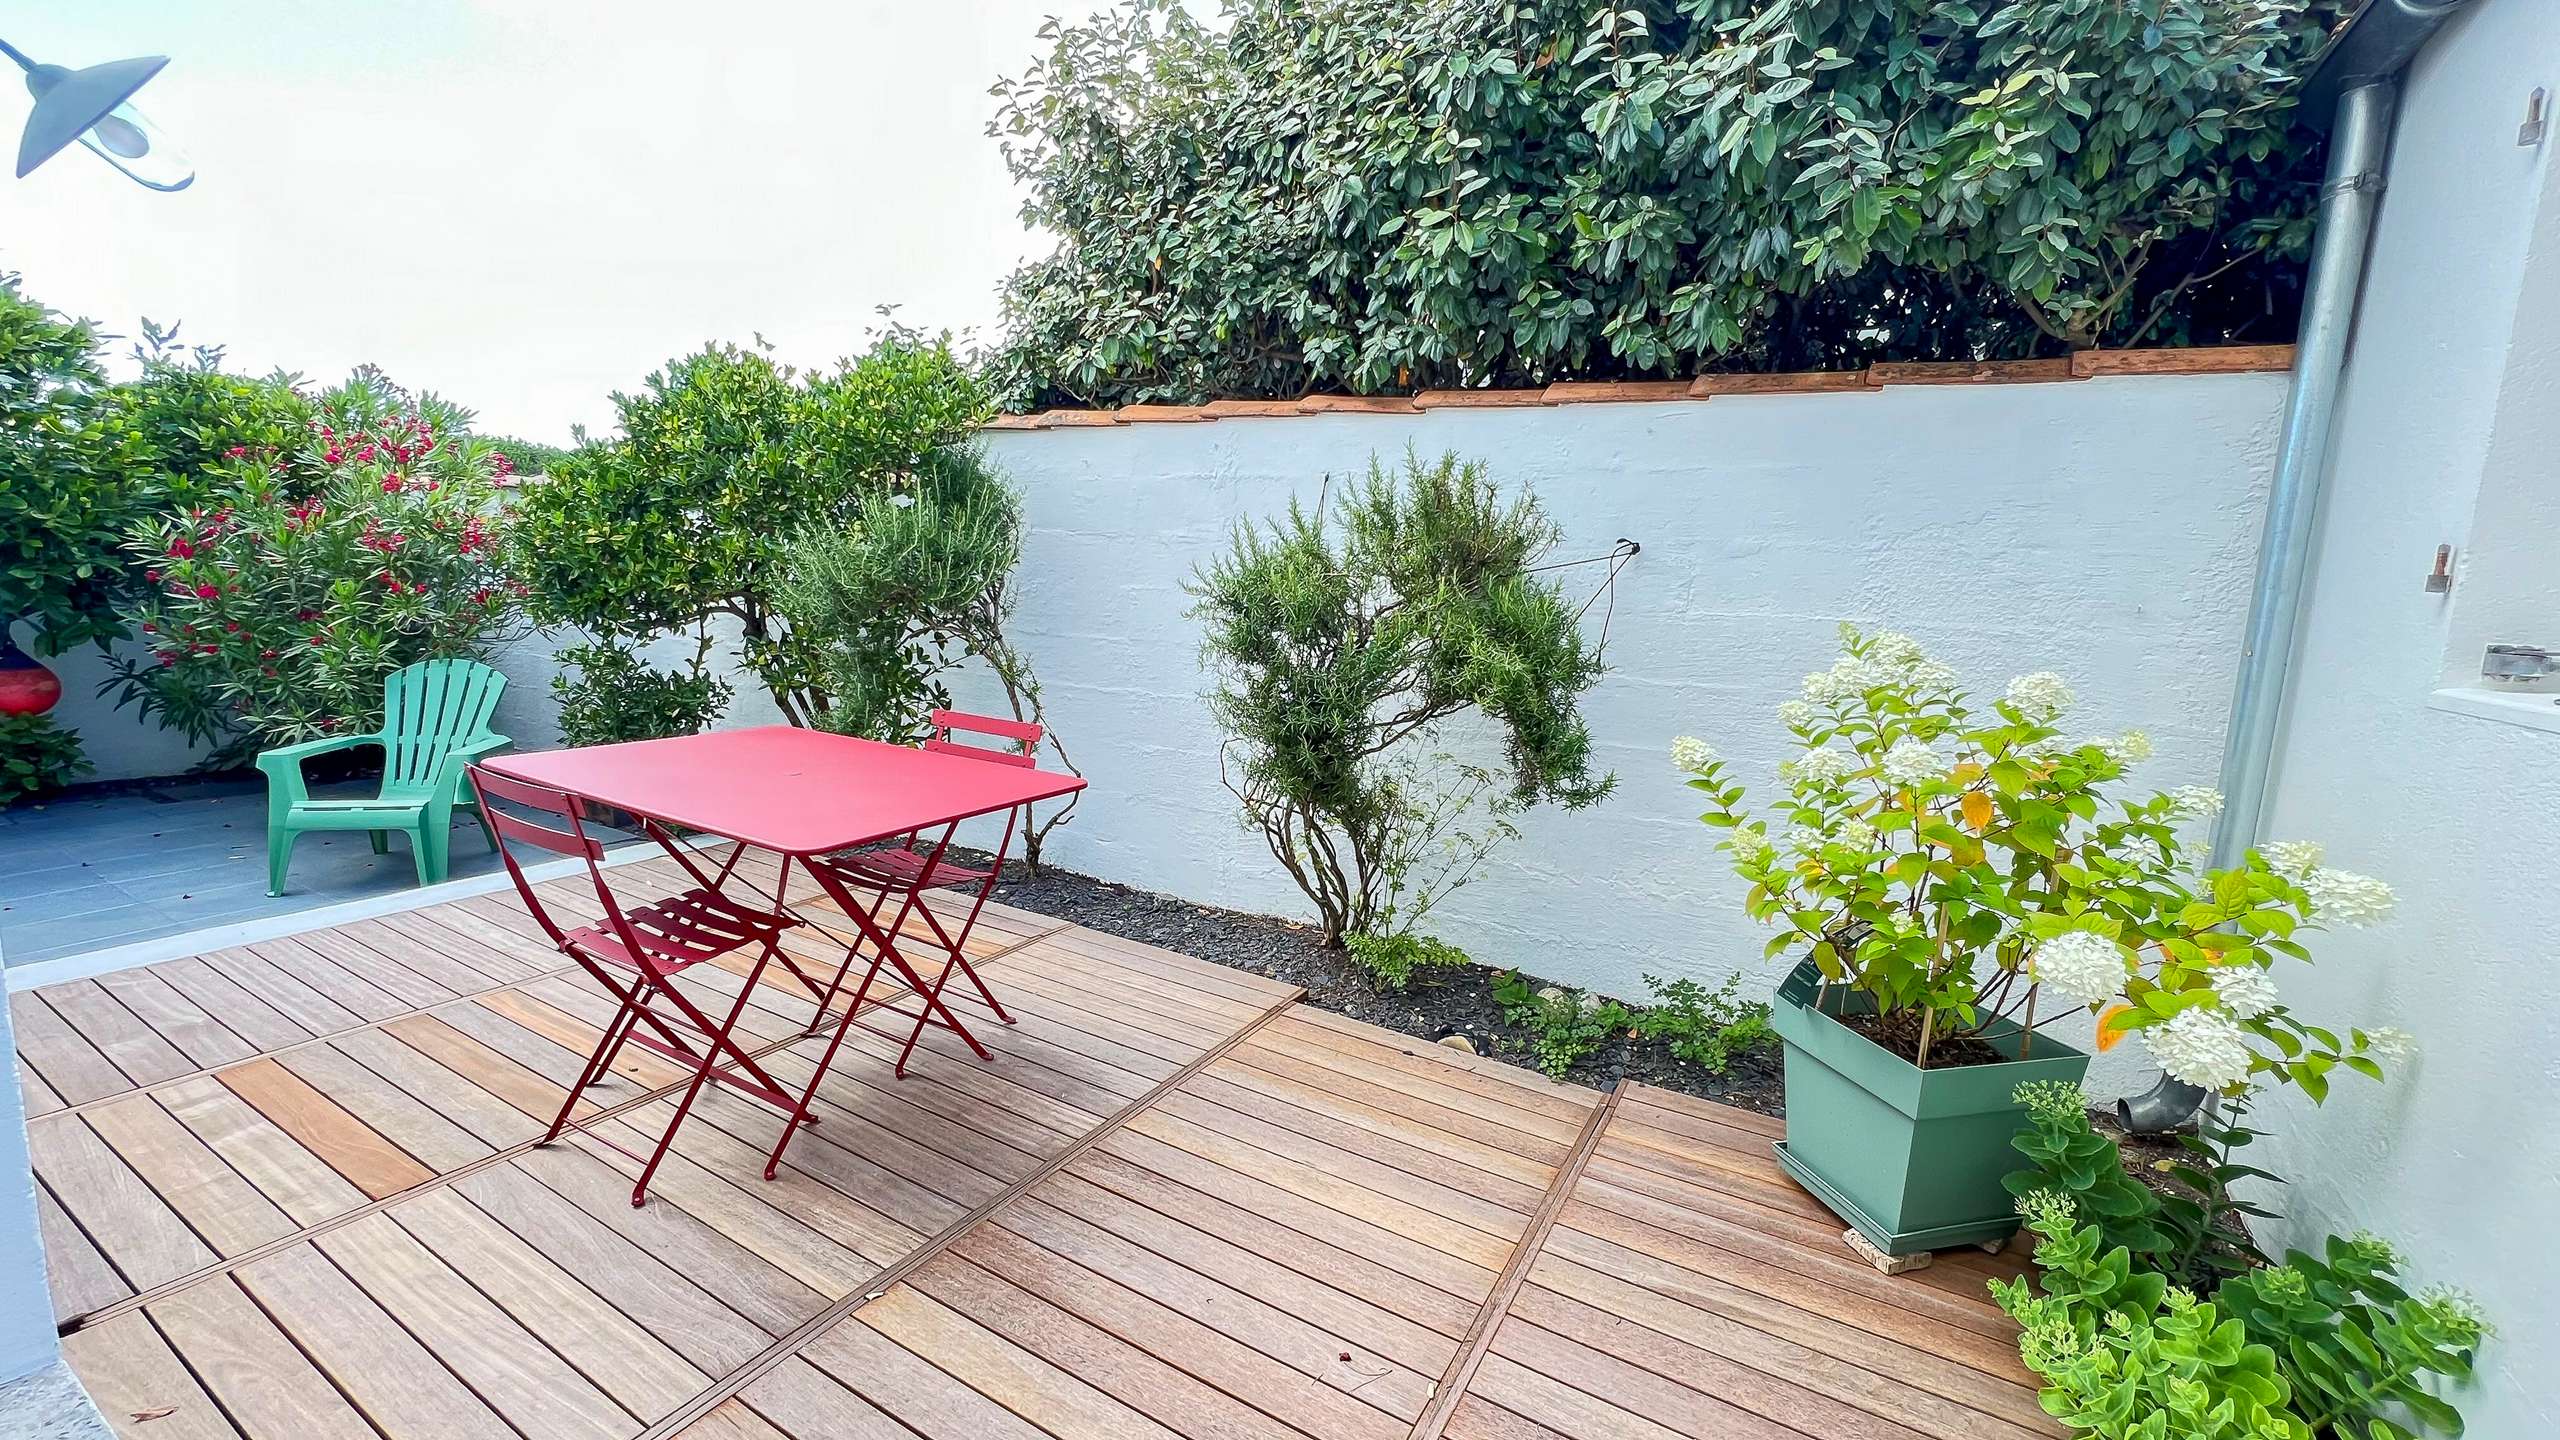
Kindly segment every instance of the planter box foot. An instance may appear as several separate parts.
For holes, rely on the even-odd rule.
[[[1934,1262],[1934,1254],[1926,1250],[1902,1255],[1887,1254],[1852,1226],[1842,1232],[1842,1239],[1849,1249],[1883,1275],[1896,1276],[1926,1267]]]

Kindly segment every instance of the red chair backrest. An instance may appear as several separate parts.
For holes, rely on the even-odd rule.
[[[1013,719],[938,708],[929,715],[935,732],[921,747],[930,752],[952,754],[1025,768],[1035,767],[1037,746],[1045,733],[1040,725]],[[1001,748],[956,742],[950,738],[953,732],[997,738],[1020,748]]]
[[[611,929],[637,952],[627,920],[601,872],[602,843],[585,831],[580,814],[582,802],[570,793],[516,779],[474,763],[466,771],[480,799],[481,812],[497,835],[502,860],[528,911],[555,943],[565,943],[566,932],[552,917],[520,865],[514,847],[519,844],[584,858]],[[494,798],[565,822],[565,829],[497,809],[490,803]]]

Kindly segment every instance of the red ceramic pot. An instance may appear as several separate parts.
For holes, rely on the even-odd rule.
[[[4,626],[0,626],[0,714],[41,714],[50,710],[61,698],[62,688],[59,678],[39,661],[22,651]]]

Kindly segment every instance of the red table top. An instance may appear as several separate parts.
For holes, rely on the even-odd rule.
[[[790,855],[822,854],[1082,790],[1081,777],[914,749],[792,726],[767,726],[662,739],[493,757],[481,763],[504,774],[650,817]]]

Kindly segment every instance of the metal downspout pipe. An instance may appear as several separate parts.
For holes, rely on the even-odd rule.
[[[2260,837],[2278,731],[2304,605],[2311,548],[2322,493],[2343,368],[2374,220],[2382,194],[2399,73],[2437,27],[2464,0],[2375,0],[2323,58],[2305,99],[2335,91],[2335,111],[2291,379],[2220,772],[2225,808],[2213,835],[2209,865],[2234,865]],[[2150,1091],[2116,1102],[2119,1119],[2133,1134],[2161,1133],[2187,1123],[2210,1093],[2164,1074]]]

